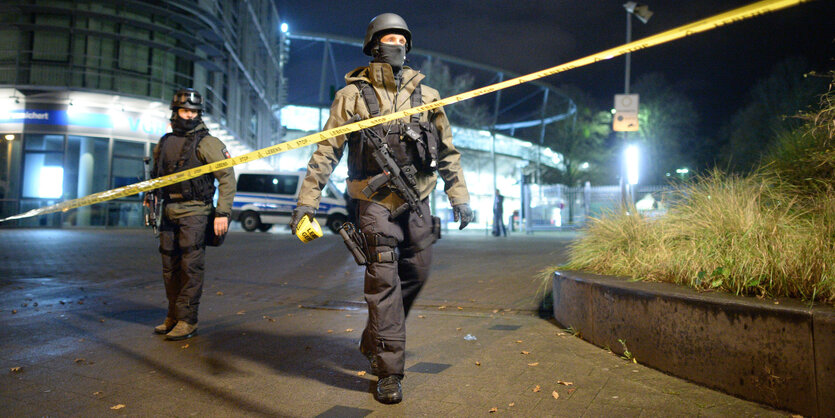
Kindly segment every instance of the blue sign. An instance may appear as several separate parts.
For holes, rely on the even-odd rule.
[[[124,130],[158,136],[166,133],[166,122],[162,119],[135,115],[125,112],[115,118],[106,113],[82,112],[62,110],[28,110],[14,110],[0,113],[0,124],[18,123],[83,127],[87,128]]]

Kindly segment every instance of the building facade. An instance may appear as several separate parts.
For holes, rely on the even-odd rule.
[[[125,0],[117,2],[44,0],[16,1],[0,1],[0,193],[0,218],[31,209],[140,181],[145,171],[143,159],[149,156],[155,142],[168,130],[169,100],[177,88],[194,87],[204,95],[206,106],[204,118],[213,134],[225,141],[233,155],[275,144],[280,124],[279,113],[286,90],[283,71],[287,55],[277,8],[270,0],[203,0],[188,2],[162,0]],[[138,195],[63,214],[50,215],[9,223],[13,225],[86,226],[137,226],[142,222]]]

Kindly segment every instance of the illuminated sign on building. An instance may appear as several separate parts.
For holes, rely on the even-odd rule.
[[[135,134],[141,134],[158,137],[166,134],[168,121],[157,116],[141,114],[134,112],[121,111],[105,113],[71,110],[12,110],[0,112],[0,124],[35,124],[102,129]]]

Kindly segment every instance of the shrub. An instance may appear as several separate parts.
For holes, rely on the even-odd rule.
[[[704,290],[716,289],[744,295],[796,297],[808,301],[821,301],[835,305],[835,147],[835,92],[831,91],[822,97],[820,111],[804,115],[808,123],[801,129],[782,136],[768,155],[769,162],[756,172],[746,176],[728,175],[716,170],[679,187],[676,202],[665,217],[649,219],[625,210],[607,213],[589,223],[583,236],[570,246],[570,263],[560,268],[590,271],[601,274],[627,276],[635,279],[673,282]]]

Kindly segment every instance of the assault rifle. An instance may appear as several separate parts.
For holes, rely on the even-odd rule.
[[[161,200],[158,194],[156,189],[145,193],[143,202],[144,220],[145,227],[152,227],[155,237],[159,235],[159,230],[158,230],[161,206]],[[151,180],[151,175],[150,158],[146,156],[143,160],[144,164],[144,174],[145,180]]]
[[[372,155],[383,172],[371,178],[368,184],[361,192],[369,198],[380,190],[384,186],[386,186],[406,202],[392,212],[390,218],[394,219],[409,209],[414,210],[422,219],[423,213],[420,203],[420,197],[417,191],[417,182],[416,178],[417,170],[413,165],[402,167],[398,166],[392,155],[387,143],[374,132],[366,136],[373,150]]]

